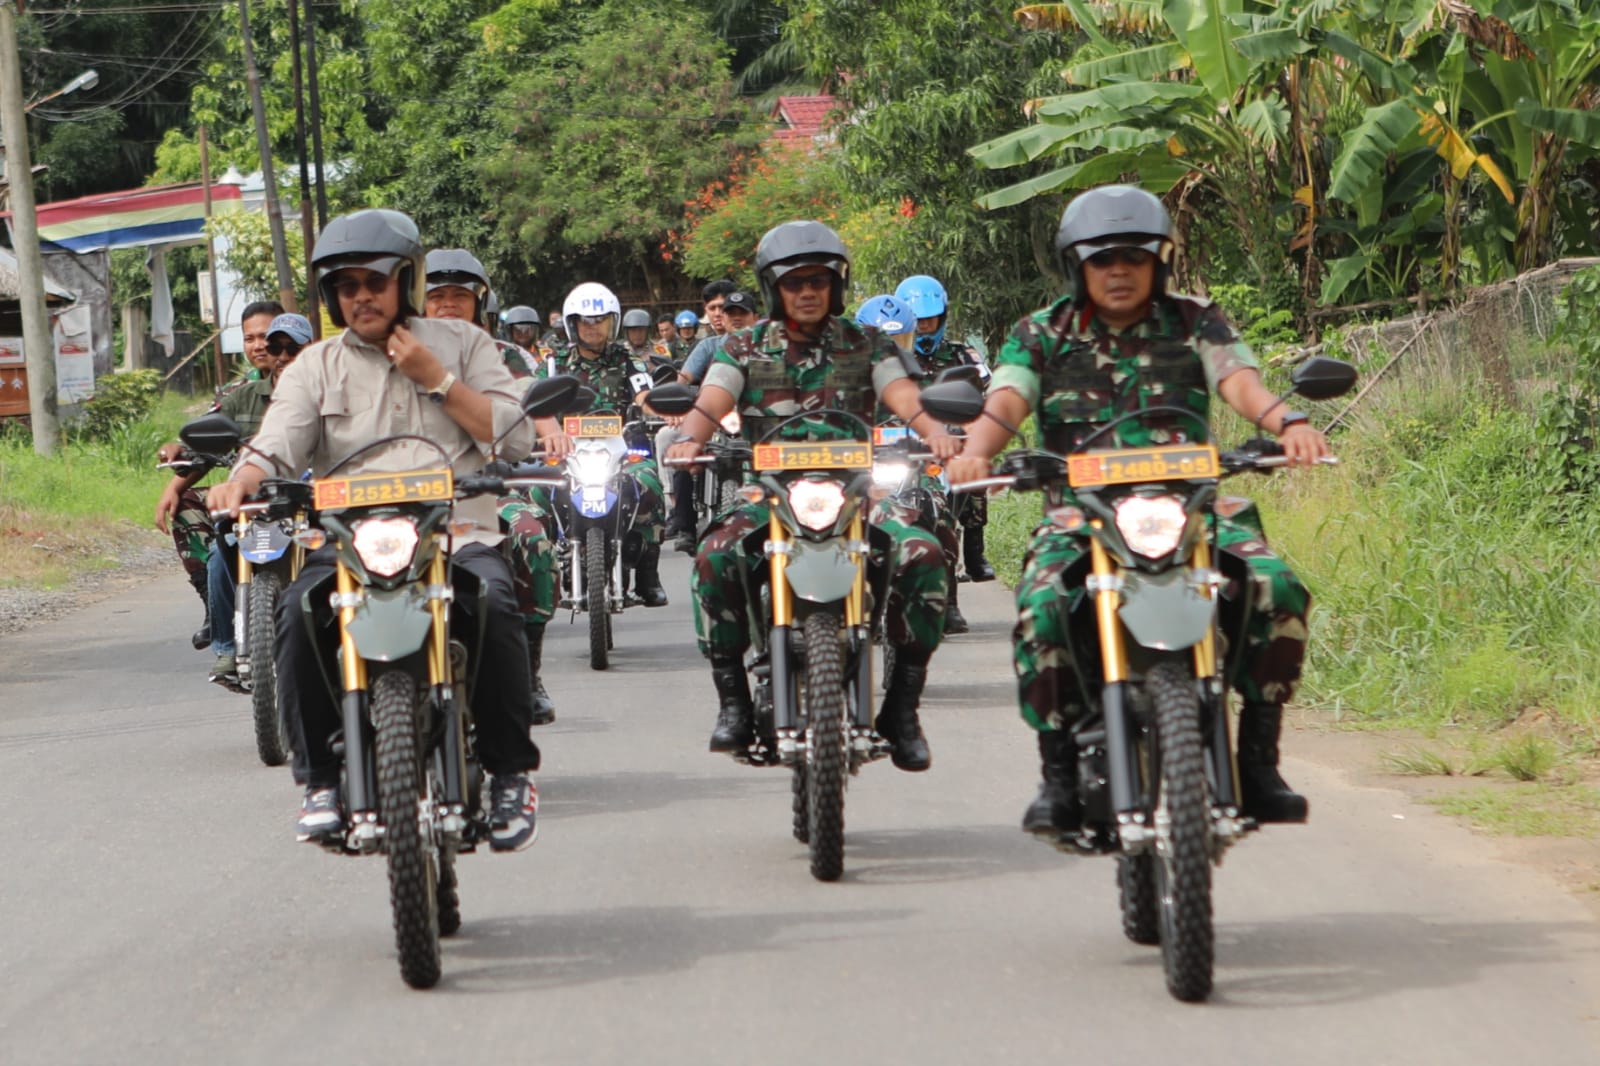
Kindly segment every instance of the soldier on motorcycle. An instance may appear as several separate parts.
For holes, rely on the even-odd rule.
[[[212,497],[212,510],[234,514],[269,474],[307,469],[320,476],[359,447],[395,434],[416,433],[444,448],[457,477],[477,472],[498,437],[500,456],[525,456],[536,436],[520,410],[520,391],[487,333],[467,323],[420,318],[425,301],[424,255],[416,227],[407,216],[391,210],[365,210],[333,219],[318,239],[310,264],[324,305],[341,332],[308,347],[281,380],[254,445]],[[536,834],[537,791],[529,774],[539,766],[540,752],[531,740],[532,690],[522,615],[518,612],[511,573],[498,547],[500,536],[494,501],[480,497],[461,501],[455,513],[477,527],[456,536],[450,571],[474,575],[488,603],[473,711],[480,762],[489,773],[490,845],[497,852],[529,847]],[[277,625],[277,672],[281,704],[290,733],[295,778],[306,790],[296,836],[319,841],[343,832],[338,792],[341,755],[331,746],[342,717],[319,664],[334,659],[336,626],[304,624],[302,602],[326,621],[335,558],[331,546],[308,555],[300,576],[284,595]],[[408,470],[440,465],[440,452],[422,441],[400,440],[362,454],[341,468],[351,474]],[[458,589],[454,609],[471,612],[477,599]]]
[[[614,408],[625,417],[630,407],[641,406],[649,384],[639,387],[636,379],[642,374],[648,382],[648,369],[632,357],[626,345],[615,340],[621,315],[619,302],[613,292],[599,283],[587,282],[576,287],[566,298],[563,314],[567,332],[574,342],[570,354],[559,362],[559,372],[576,376],[597,392],[597,405]],[[643,541],[635,571],[634,590],[646,608],[667,606],[668,596],[660,581],[658,569],[664,526],[664,503],[659,471],[655,463],[637,463],[630,471],[641,489],[633,527]]]
[[[928,449],[943,458],[955,454],[961,444],[920,409],[917,386],[908,379],[893,344],[881,333],[863,330],[842,316],[849,269],[849,254],[833,230],[816,221],[793,221],[771,229],[759,242],[755,263],[769,317],[728,338],[708,369],[695,410],[684,419],[688,439],[672,447],[673,458],[693,458],[727,412],[738,409],[754,440],[776,420],[810,410],[843,409],[870,423],[880,401],[920,432]],[[940,641],[946,592],[945,564],[937,539],[920,529],[887,517],[873,519],[894,542],[888,558],[873,560],[874,570],[888,569],[888,601],[882,609],[888,636],[897,648],[894,672],[875,727],[892,745],[893,764],[905,771],[926,770],[932,761],[917,713],[931,655]],[[694,562],[691,581],[700,651],[709,658],[721,707],[709,745],[712,752],[736,752],[748,746],[754,734],[753,705],[742,657],[750,642],[741,567],[763,567],[763,560],[746,539],[768,524],[767,504],[747,504],[715,521],[702,538]]]
[[[538,489],[506,495],[499,501],[501,522],[506,531],[505,548],[512,571],[518,603],[525,620],[534,703],[533,724],[542,725],[555,721],[555,707],[541,677],[545,627],[555,611],[555,548],[546,526],[550,519],[548,498]],[[426,282],[425,312],[427,318],[465,321],[486,327],[482,319],[485,297],[491,286],[485,269],[476,257],[461,249],[430,250],[425,260]],[[524,385],[537,375],[537,359],[516,342],[496,339],[495,343],[510,374]],[[532,308],[519,307],[515,329],[529,337],[538,324]],[[566,437],[553,419],[535,424],[539,435],[548,441]]]
[[[920,378],[925,384],[947,367],[982,364],[982,357],[972,347],[947,339],[948,297],[945,288],[937,279],[927,275],[915,275],[902,280],[894,295],[909,307],[915,318],[914,352],[923,372]],[[974,582],[992,581],[996,572],[985,557],[984,530],[987,523],[987,504],[983,496],[964,496],[953,513],[961,529],[961,551],[966,578]],[[964,632],[965,624],[962,619],[959,624]]]
[[[1211,301],[1168,291],[1172,222],[1160,199],[1136,187],[1108,186],[1084,192],[1066,207],[1054,244],[1073,291],[1016,323],[996,362],[984,409],[1012,427],[1033,413],[1045,447],[1064,454],[1119,414],[1156,406],[1182,407],[1206,418],[1212,390],[1258,427],[1277,434],[1290,464],[1308,464],[1329,453],[1326,439],[1302,415],[1286,410],[1262,382],[1255,356]],[[1023,819],[1023,829],[1044,836],[1078,828],[1076,757],[1068,729],[1086,710],[1069,649],[1072,588],[1063,590],[1063,576],[1087,552],[1087,538],[1046,523],[1035,530],[1015,593],[1019,616],[1013,638],[1021,715],[1037,733],[1044,781]],[[1225,597],[1254,596],[1261,624],[1246,634],[1237,748],[1243,812],[1262,822],[1303,822],[1308,804],[1283,781],[1277,769],[1282,710],[1299,680],[1306,642],[1310,593],[1266,545],[1257,525],[1218,513],[1217,545],[1247,566],[1252,588],[1224,590]],[[982,418],[969,426],[965,449],[947,468],[956,484],[986,477],[1011,433],[992,418]],[[1130,424],[1119,440],[1128,446],[1180,442],[1194,433],[1186,418]]]
[[[507,309],[501,317],[501,322],[507,340],[534,356],[536,364],[540,350],[540,342],[539,329],[541,322],[538,312],[528,305],[516,305]]]

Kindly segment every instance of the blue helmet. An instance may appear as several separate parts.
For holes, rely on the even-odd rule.
[[[903,280],[897,288],[894,295],[909,306],[916,319],[933,318],[939,319],[938,329],[930,334],[919,334],[915,340],[916,351],[922,355],[932,355],[940,346],[944,339],[948,301],[946,291],[938,279],[925,275],[914,275]]]
[[[678,313],[674,321],[675,326],[680,327],[694,328],[698,327],[699,318],[693,311],[685,310]]]
[[[914,330],[916,316],[905,302],[892,295],[885,294],[872,297],[863,303],[855,315],[856,323],[864,327],[875,327],[892,337]]]

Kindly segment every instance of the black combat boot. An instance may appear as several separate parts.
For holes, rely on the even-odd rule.
[[[891,745],[891,760],[897,768],[910,772],[926,771],[931,764],[931,754],[920,725],[918,707],[927,676],[926,657],[920,662],[909,661],[914,657],[905,647],[897,648],[894,664],[880,712],[875,721],[875,728]]]
[[[209,613],[208,574],[203,571],[197,574],[188,574],[191,585],[199,595],[205,611],[205,617],[201,628],[191,635],[191,644],[197,650],[205,650],[209,648],[212,639],[211,628],[211,621]]]
[[[536,726],[552,723],[556,717],[553,701],[543,685],[541,677],[542,653],[545,631],[545,623],[526,625],[526,633],[528,648],[528,661],[531,679],[533,702],[532,724]]]
[[[1042,782],[1037,796],[1026,810],[1022,822],[1022,830],[1053,842],[1062,832],[1074,832],[1081,827],[1081,813],[1077,791],[1076,752],[1071,734],[1063,730],[1039,731],[1037,737],[1042,769]]]
[[[721,705],[708,749],[714,753],[731,753],[747,749],[754,737],[753,706],[746,674],[741,658],[737,656],[726,657],[715,656],[711,659],[713,679]]]
[[[1301,823],[1307,820],[1308,804],[1305,798],[1292,790],[1278,773],[1279,745],[1283,708],[1279,703],[1246,702],[1241,710],[1237,741],[1242,813],[1262,823]]]
[[[944,617],[944,635],[951,635],[963,634],[969,632],[970,627],[959,608],[957,590],[958,584],[952,579],[948,586],[948,594],[947,605]]]
[[[634,591],[645,607],[663,607],[668,605],[668,596],[660,581],[658,570],[660,545],[650,545],[643,548],[635,570]]]
[[[971,526],[963,529],[963,556],[966,575],[972,582],[983,582],[995,580],[995,571],[984,555],[984,526]]]

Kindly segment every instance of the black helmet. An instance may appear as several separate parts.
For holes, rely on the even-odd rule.
[[[338,300],[327,279],[344,267],[361,267],[389,274],[399,273],[401,317],[420,314],[424,301],[424,253],[415,222],[401,212],[387,209],[367,209],[340,216],[332,220],[316,239],[310,267],[322,301],[335,325],[346,326]]]
[[[1157,255],[1156,294],[1165,295],[1168,273],[1167,254],[1171,246],[1172,220],[1159,198],[1140,188],[1124,185],[1110,185],[1089,190],[1074,198],[1065,209],[1055,239],[1058,261],[1081,302],[1085,295],[1080,281],[1082,260],[1106,249],[1129,247],[1140,248]]]
[[[531,325],[536,327],[542,324],[541,319],[537,311],[526,305],[515,305],[505,311],[501,318],[502,325],[509,329],[517,325]]]
[[[759,279],[763,301],[771,318],[783,316],[783,307],[776,282],[793,268],[809,265],[823,265],[834,274],[829,313],[836,316],[844,314],[844,291],[848,283],[850,266],[849,254],[839,237],[831,228],[817,221],[790,221],[772,228],[761,239],[756,249],[755,268]]]
[[[445,286],[456,286],[472,292],[475,296],[473,321],[483,324],[488,300],[492,298],[491,287],[485,268],[475,256],[463,249],[437,249],[427,253],[425,260],[426,291]]]
[[[642,308],[635,308],[626,312],[622,320],[622,326],[624,330],[631,328],[644,328],[648,330],[652,324],[649,313]]]

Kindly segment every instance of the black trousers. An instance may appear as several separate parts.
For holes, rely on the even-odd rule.
[[[458,548],[451,558],[452,584],[458,594],[452,605],[452,623],[463,635],[475,629],[476,597],[468,586],[478,582],[487,592],[483,651],[473,695],[477,756],[490,774],[537,770],[541,754],[530,737],[533,707],[526,636],[508,565],[498,549],[471,542]],[[337,673],[337,624],[328,600],[335,566],[334,549],[327,547],[309,555],[300,574],[281,599],[276,622],[279,696],[293,753],[292,769],[296,782],[309,787],[333,787],[339,784],[340,757],[330,750],[329,741],[343,724],[335,692],[340,689]],[[315,637],[305,624],[302,602],[313,607]],[[329,672],[325,678],[318,660],[318,649]]]

